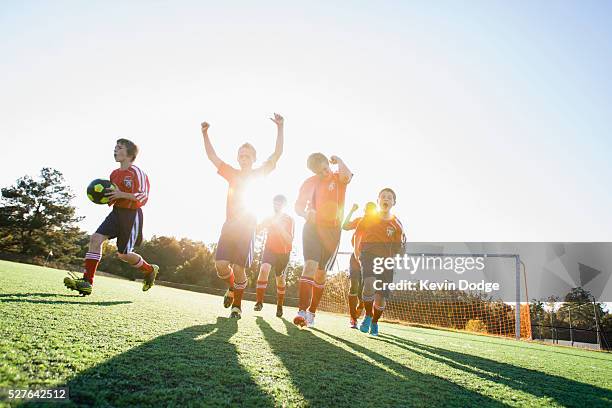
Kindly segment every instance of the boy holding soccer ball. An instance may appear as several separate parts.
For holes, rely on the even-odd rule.
[[[274,170],[283,150],[284,136],[284,118],[276,112],[271,120],[277,125],[277,133],[275,149],[274,153],[258,168],[253,168],[256,158],[256,150],[251,144],[245,143],[238,149],[237,156],[238,163],[240,168],[236,169],[220,159],[217,155],[212,145],[208,134],[209,124],[205,121],[201,125],[205,148],[207,156],[217,169],[218,174],[228,181],[229,185],[226,206],[226,219],[222,228],[215,255],[215,265],[218,277],[226,282],[228,287],[224,296],[224,308],[232,306],[230,318],[241,319],[241,302],[244,291],[247,285],[247,277],[245,271],[252,264],[254,249],[254,241],[256,230],[256,217],[248,210],[248,203],[249,197],[244,197],[248,184],[253,178],[265,176]]]
[[[391,213],[391,209],[396,203],[396,194],[391,188],[384,188],[379,192],[378,199],[379,212],[375,215],[362,218],[355,232],[361,236],[360,253],[359,257],[363,279],[363,291],[362,296],[364,303],[366,314],[360,326],[360,330],[365,333],[369,331],[372,336],[378,336],[378,322],[384,311],[386,300],[389,294],[389,289],[382,289],[382,284],[388,284],[393,282],[393,269],[383,268],[383,272],[375,271],[374,266],[375,258],[381,258],[394,257],[402,252],[405,239],[403,226],[397,217]]]
[[[110,205],[113,209],[96,231],[90,238],[89,249],[85,257],[85,272],[82,278],[78,278],[74,275],[65,278],[64,283],[66,287],[83,295],[89,295],[92,291],[94,277],[98,265],[100,261],[103,242],[108,239],[117,238],[118,257],[124,262],[141,271],[144,275],[142,291],[148,291],[153,285],[160,267],[148,263],[138,254],[133,251],[134,247],[139,245],[142,240],[143,214],[141,207],[147,204],[150,186],[148,176],[139,168],[133,164],[138,154],[138,148],[132,141],[125,139],[118,139],[114,151],[114,159],[121,165],[111,173],[110,180],[117,188],[106,192]]]

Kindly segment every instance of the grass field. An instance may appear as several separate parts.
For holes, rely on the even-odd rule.
[[[219,297],[157,286],[145,294],[138,283],[97,276],[93,295],[83,298],[63,288],[63,271],[0,261],[0,388],[69,386],[72,404],[108,406],[237,406],[458,406],[612,406],[612,355],[608,354],[437,330],[382,324],[380,338],[372,338],[348,328],[346,316],[321,313],[317,316],[317,329],[299,331],[290,322],[296,310],[286,309],[286,319],[275,318],[273,306],[267,305],[259,314],[252,311],[253,303],[246,302],[241,321],[229,320]]]

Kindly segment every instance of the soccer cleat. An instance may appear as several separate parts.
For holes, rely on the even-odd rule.
[[[293,321],[294,324],[300,327],[305,327],[307,323],[306,322],[306,311],[302,310],[299,310],[297,314]]]
[[[309,312],[311,311],[306,311],[306,323],[307,327],[314,327],[315,323],[315,313]]]
[[[225,293],[224,296],[223,301],[223,305],[225,308],[229,308],[233,303],[234,295],[233,288],[228,288]]]
[[[64,284],[68,289],[76,291],[83,296],[90,295],[92,292],[92,284],[88,281],[83,278],[78,278],[76,274],[69,272],[69,277],[64,277]]]
[[[239,319],[241,318],[241,309],[237,307],[232,307],[230,315],[230,318]]]
[[[360,326],[360,331],[364,333],[368,333],[369,332],[372,320],[372,317],[366,315],[363,320]]]
[[[378,323],[376,323],[372,322],[370,328],[370,335],[373,336],[378,336]]]
[[[283,316],[283,309],[282,305],[277,305],[276,317],[280,317],[279,318]]]
[[[263,307],[263,304],[261,302],[257,302],[254,307],[254,310],[257,311],[261,311]]]
[[[351,318],[350,321],[350,328],[355,329],[359,328],[358,327],[358,324],[357,319],[355,319]]]
[[[146,274],[145,275],[143,280],[143,284],[142,291],[148,291],[154,284],[159,271],[159,266],[154,264],[152,264],[153,271]]]

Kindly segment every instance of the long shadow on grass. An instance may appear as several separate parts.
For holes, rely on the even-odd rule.
[[[193,326],[179,331],[158,337],[79,374],[63,386],[69,387],[71,401],[80,405],[111,406],[115,407],[130,406],[154,406],[158,407],[179,406],[272,406],[273,402],[269,396],[262,391],[239,362],[236,347],[228,341],[237,331],[237,320],[218,317],[215,324]]]
[[[419,343],[390,334],[381,334],[377,340],[406,350],[424,357],[487,380],[505,385],[516,390],[528,393],[537,397],[543,397],[552,399],[562,406],[586,406],[590,407],[611,406],[612,402],[612,391],[566,378],[481,357]]]
[[[419,373],[363,347],[352,348],[357,352],[373,359],[378,365],[368,361],[364,357],[348,351],[314,334],[308,330],[301,330],[283,319],[286,327],[287,334],[277,332],[261,317],[257,317],[256,321],[273,352],[278,356],[289,373],[292,381],[309,404],[313,406],[331,406],[335,407],[348,406],[470,406],[474,405],[499,407],[504,405],[478,393],[473,392],[442,378]]]
[[[77,295],[64,295],[52,293],[18,293],[14,294],[0,294],[0,303],[21,303],[44,304],[74,304],[96,306],[109,306],[133,303],[132,301],[110,301],[90,302],[84,301],[62,300],[32,299],[32,297],[64,298],[80,298],[83,296]]]

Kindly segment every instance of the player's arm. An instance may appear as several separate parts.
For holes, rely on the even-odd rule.
[[[260,168],[263,173],[267,174],[274,170],[278,161],[283,153],[284,139],[284,119],[280,114],[275,113],[273,118],[269,118],[277,125],[277,135],[276,139],[275,150],[272,154],[263,164]]]
[[[351,221],[352,216],[357,209],[358,209],[358,205],[357,204],[353,204],[353,205],[345,219],[342,225],[342,229],[346,231],[348,231],[356,228],[356,224],[355,226]]]
[[[352,173],[345,163],[337,156],[334,155],[330,157],[330,163],[339,165],[338,166],[339,174],[339,178],[341,182],[347,184],[350,182],[353,175]]]
[[[309,201],[313,194],[312,188],[306,181],[300,189],[298,197],[294,206],[294,209],[297,215],[302,217],[308,222],[314,222],[315,220],[316,211],[314,209],[310,209]]]
[[[206,154],[208,158],[215,166],[218,170],[220,168],[223,162],[217,155],[213,147],[208,134],[208,130],[210,126],[206,121],[201,124],[202,136],[203,134],[204,143]]]

